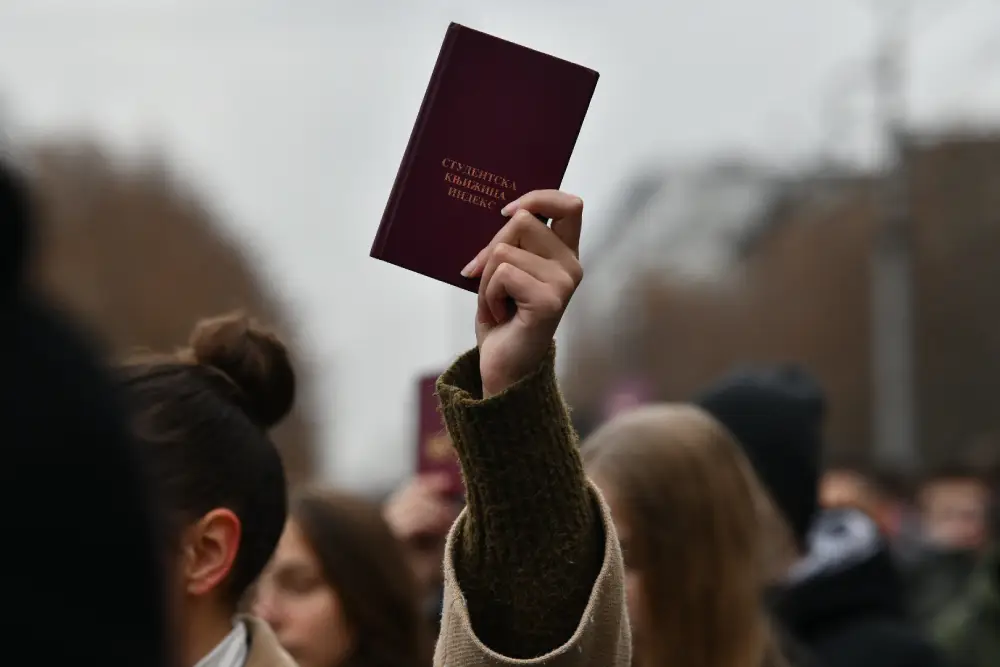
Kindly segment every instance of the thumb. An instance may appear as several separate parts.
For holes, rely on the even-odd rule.
[[[481,346],[483,342],[491,331],[496,328],[496,324],[492,320],[492,316],[487,313],[484,316],[477,312],[475,327],[477,346]]]

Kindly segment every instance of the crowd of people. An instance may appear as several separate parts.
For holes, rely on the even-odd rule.
[[[12,614],[11,643],[28,644],[43,663],[181,667],[465,667],[519,665],[637,667],[983,667],[1000,664],[1000,537],[996,478],[975,467],[929,475],[918,494],[912,529],[890,505],[876,480],[860,467],[828,469],[822,434],[827,401],[817,380],[795,366],[744,370],[722,378],[686,403],[648,405],[623,411],[580,440],[556,381],[554,333],[583,275],[578,254],[584,204],[578,197],[554,190],[527,193],[504,210],[509,222],[466,269],[481,280],[474,347],[460,356],[436,383],[442,414],[461,464],[466,492],[461,502],[443,492],[448,481],[431,475],[415,476],[382,504],[321,486],[289,493],[280,456],[268,433],[294,406],[297,378],[281,338],[241,313],[218,315],[193,324],[189,344],[180,350],[145,353],[108,365],[100,348],[31,285],[31,258],[37,227],[27,181],[8,163],[0,174],[0,312],[6,375],[1,402],[13,457],[4,468],[10,562],[5,577]]]

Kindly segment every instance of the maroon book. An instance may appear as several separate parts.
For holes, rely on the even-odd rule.
[[[373,257],[471,291],[478,291],[478,280],[461,277],[460,272],[494,236],[507,220],[499,213],[506,203],[533,189],[559,189],[600,75],[590,69],[454,23],[448,28],[370,253]]]
[[[417,474],[436,473],[444,473],[449,479],[448,493],[459,498],[464,492],[460,463],[439,410],[439,402],[435,392],[435,386],[438,375],[421,377],[418,383],[419,399],[417,454]]]

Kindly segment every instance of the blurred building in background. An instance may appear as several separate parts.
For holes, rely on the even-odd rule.
[[[625,191],[609,237],[590,251],[587,279],[575,305],[563,369],[567,391],[584,424],[597,420],[609,390],[641,377],[657,399],[683,400],[718,375],[742,363],[793,360],[806,364],[821,378],[831,397],[829,436],[833,447],[842,453],[869,454],[871,443],[871,402],[869,285],[871,244],[879,210],[877,174],[828,168],[786,175],[762,166],[741,165],[640,176]],[[929,464],[989,433],[1000,431],[1000,416],[992,406],[1000,390],[1000,221],[1000,136],[959,134],[922,137],[906,157],[913,217],[916,308],[916,385],[920,452]]]
[[[638,339],[645,329],[648,314],[643,285],[668,273],[683,282],[724,282],[736,258],[739,237],[762,215],[780,187],[777,175],[765,165],[732,162],[680,168],[648,168],[626,181],[603,238],[584,248],[587,279],[581,286],[569,316],[573,338],[579,343],[582,338],[607,343],[600,362],[614,367],[621,376],[615,384],[647,384],[642,376],[645,365]],[[576,365],[577,359],[561,358],[563,366]]]
[[[166,352],[184,345],[197,319],[241,308],[276,329],[289,345],[294,360],[299,357],[294,326],[289,328],[281,298],[245,247],[226,235],[212,212],[154,156],[132,163],[112,158],[90,143],[58,142],[32,147],[27,153],[44,222],[38,279],[107,342],[113,355],[125,354],[137,347]],[[275,438],[283,454],[291,482],[300,483],[316,474],[316,427],[308,412],[309,400],[298,400],[292,415],[275,430]],[[302,398],[309,395],[311,369],[305,363],[296,363]]]

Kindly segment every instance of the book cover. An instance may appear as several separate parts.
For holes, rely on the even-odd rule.
[[[600,75],[596,71],[452,22],[448,28],[370,253],[372,257],[471,291],[478,291],[478,278],[466,279],[459,273],[494,236],[507,220],[499,213],[506,203],[533,189],[559,189]]]
[[[417,455],[417,474],[444,473],[450,482],[447,492],[452,496],[461,497],[464,492],[460,463],[447,431],[443,418],[439,410],[439,402],[435,392],[435,386],[438,375],[428,375],[420,378],[418,382],[419,400]]]

